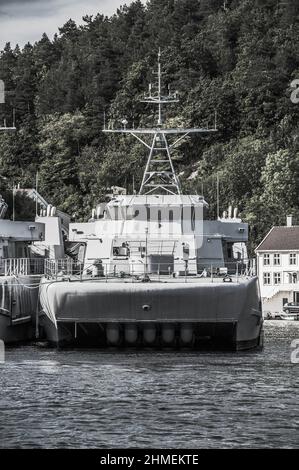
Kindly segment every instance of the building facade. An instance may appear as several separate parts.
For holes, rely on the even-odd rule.
[[[271,313],[282,313],[284,304],[291,302],[299,303],[299,226],[294,226],[292,222],[292,217],[288,217],[287,222],[287,226],[277,227],[273,227],[256,250],[257,260],[257,267],[260,285],[264,314]]]

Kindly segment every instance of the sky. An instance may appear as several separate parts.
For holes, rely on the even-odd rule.
[[[125,4],[130,4],[132,0],[0,0],[0,50],[2,50],[6,42],[11,42],[12,48],[18,43],[21,47],[28,42],[34,43],[35,41],[39,40],[44,32],[51,38],[66,21],[71,18],[78,23],[82,23],[82,16],[89,15],[94,15],[98,13],[109,15],[113,14],[120,5]]]

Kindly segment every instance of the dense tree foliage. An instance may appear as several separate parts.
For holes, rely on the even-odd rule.
[[[179,146],[175,159],[185,190],[204,193],[210,205],[210,216],[216,216],[216,177],[220,177],[221,209],[225,210],[231,204],[240,208],[244,219],[251,223],[252,244],[256,244],[273,224],[284,223],[286,213],[299,214],[299,175],[298,107],[290,101],[290,82],[299,76],[299,2],[294,0],[151,0],[146,3],[136,0],[128,7],[121,7],[111,19],[102,15],[84,17],[84,24],[78,27],[71,19],[62,27],[52,41],[45,35],[36,44],[13,49],[8,42],[0,56],[0,79],[4,80],[8,91],[6,105],[1,107],[1,118],[11,122],[11,109],[16,108],[18,133],[0,135],[0,155],[1,175],[24,186],[33,186],[38,170],[42,192],[50,201],[79,219],[86,217],[111,184],[126,186],[131,192],[134,174],[136,186],[140,183],[146,153],[142,146],[126,137],[108,137],[102,133],[104,111],[107,121],[117,126],[124,117],[133,125],[150,125],[155,118],[154,110],[138,101],[151,78],[151,70],[155,65],[157,49],[162,48],[166,84],[180,91],[181,105],[170,108],[167,119],[171,125],[201,126],[213,123],[216,109],[219,129],[217,135],[202,137],[196,136]]]

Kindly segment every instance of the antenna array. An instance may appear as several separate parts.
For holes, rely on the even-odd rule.
[[[178,92],[172,93],[168,88],[168,95],[162,95],[162,79],[161,52],[159,49],[158,58],[158,70],[154,73],[157,77],[157,89],[155,93],[153,90],[153,85],[149,84],[149,93],[140,101],[144,103],[149,103],[158,106],[158,117],[157,126],[153,128],[139,129],[127,129],[128,122],[125,118],[122,122],[124,128],[118,129],[109,129],[104,128],[104,132],[109,133],[122,133],[129,134],[135,138],[140,142],[149,150],[149,154],[139,194],[159,194],[163,193],[177,195],[181,195],[181,189],[179,180],[176,174],[171,155],[171,149],[175,147],[178,143],[191,134],[205,134],[212,133],[217,131],[217,116],[215,113],[215,124],[214,128],[167,128],[163,127],[163,121],[162,106],[179,102],[178,96]],[[180,136],[171,144],[168,143],[168,138],[175,135]],[[152,140],[150,144],[144,138],[150,134]]]

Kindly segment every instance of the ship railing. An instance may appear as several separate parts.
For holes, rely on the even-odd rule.
[[[71,259],[45,259],[45,276],[52,278],[56,278],[67,275],[72,275],[72,276],[77,274],[76,266],[78,265],[81,271],[81,264]],[[79,273],[81,277],[81,272],[79,272]]]
[[[132,262],[120,260],[113,260],[106,262],[99,260],[95,261],[90,264],[83,263],[69,259],[55,259],[57,260],[45,259],[45,275],[50,279],[62,280],[66,277],[83,281],[87,279],[104,279],[108,280],[119,279],[135,281],[139,281],[148,277],[154,280],[161,280],[167,281],[168,278],[182,280],[185,282],[197,278],[201,278],[209,282],[215,282],[222,279],[229,282],[248,277],[254,277],[256,274],[254,261],[247,260],[240,262],[221,263],[217,262],[209,263],[199,263],[195,260],[191,261],[175,261],[172,263],[165,263],[161,262],[149,263],[141,262],[136,260]]]
[[[246,277],[256,277],[256,264],[255,259],[244,259],[244,260],[228,262],[220,263],[216,261],[212,263],[197,263],[198,270],[202,272],[207,271],[208,277],[215,276],[219,276],[228,275]]]
[[[0,275],[5,276],[18,276],[39,275],[43,275],[45,271],[45,260],[42,258],[5,258],[0,260]]]

